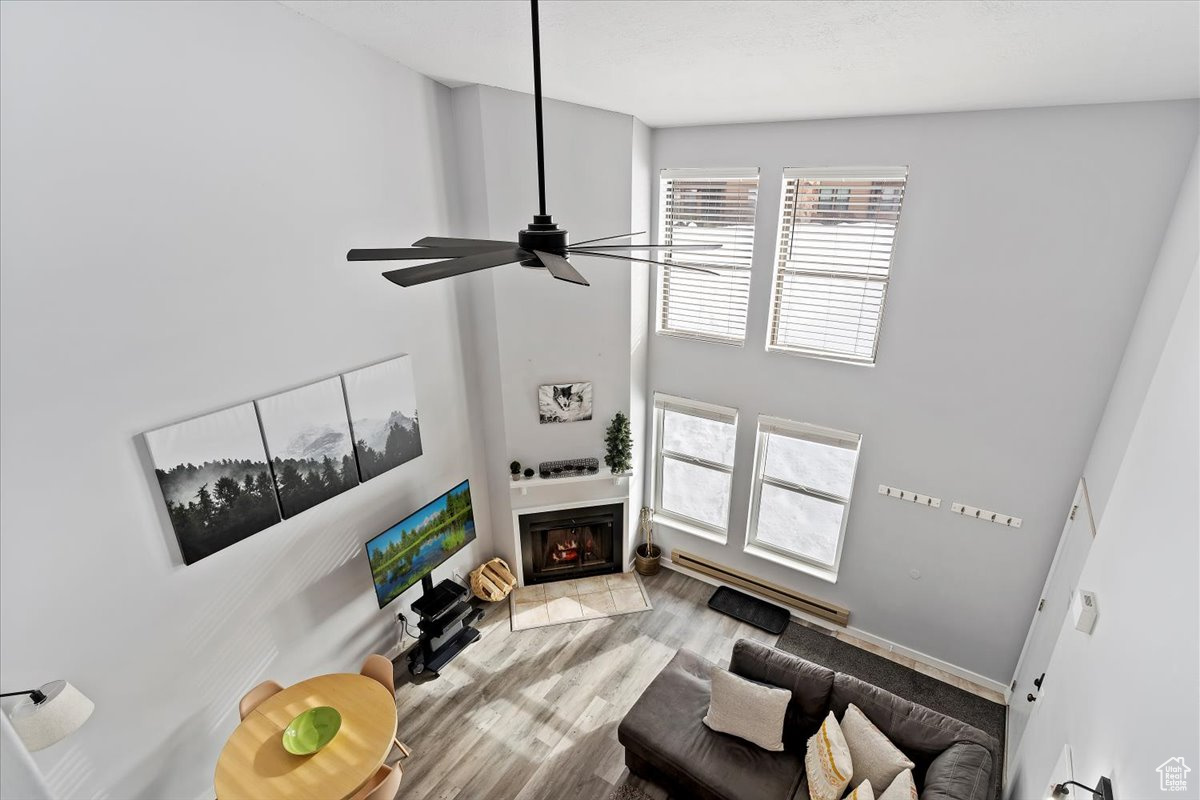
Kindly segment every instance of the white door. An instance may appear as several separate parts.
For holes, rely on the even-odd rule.
[[[1053,685],[1054,676],[1044,673],[1069,610],[1071,600],[1095,534],[1095,530],[1085,482],[1081,479],[1056,551],[1015,672],[1008,712],[1006,752],[1010,754],[1009,763],[1010,768],[1026,726],[1032,714],[1036,713],[1037,700],[1043,689]]]

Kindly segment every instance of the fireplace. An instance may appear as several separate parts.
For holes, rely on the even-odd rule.
[[[623,559],[622,544],[624,540],[624,505],[618,503],[522,514],[518,517],[524,582],[528,585],[622,571]]]

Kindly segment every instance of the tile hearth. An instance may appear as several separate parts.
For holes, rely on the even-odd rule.
[[[559,624],[639,612],[652,609],[649,600],[638,576],[631,572],[540,584],[518,588],[510,596],[510,607],[512,630],[517,631]]]

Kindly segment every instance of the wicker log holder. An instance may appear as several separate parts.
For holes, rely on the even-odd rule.
[[[470,583],[473,594],[480,599],[489,602],[497,602],[507,597],[517,583],[506,562],[499,558],[494,558],[470,572]]]

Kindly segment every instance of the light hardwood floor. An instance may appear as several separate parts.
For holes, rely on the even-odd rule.
[[[643,580],[653,606],[652,611],[516,632],[510,631],[507,601],[491,605],[477,626],[484,635],[433,680],[398,675],[399,738],[413,749],[413,757],[399,761],[405,773],[398,798],[417,800],[604,800],[625,780],[624,753],[616,738],[616,726],[641,693],[679,648],[685,647],[727,667],[734,641],[747,637],[773,644],[777,637],[706,608],[713,586],[667,569]],[[638,782],[654,798],[664,794]]]

